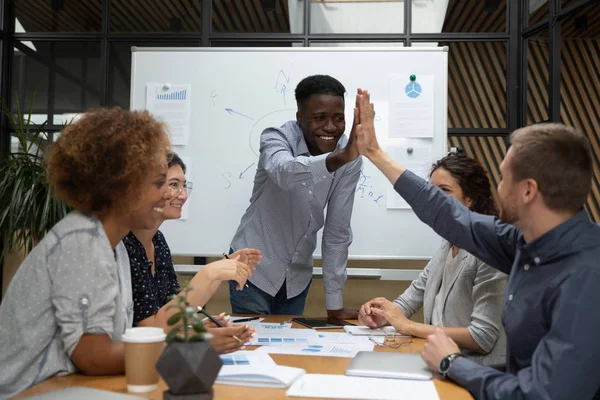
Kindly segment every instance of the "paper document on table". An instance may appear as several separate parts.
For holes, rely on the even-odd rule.
[[[404,167],[425,180],[429,180],[429,176],[433,162],[432,157],[432,149],[431,145],[426,145],[421,142],[414,146],[409,145],[399,146],[388,146],[387,151],[390,157]],[[387,196],[386,200],[388,209],[411,209],[408,204],[394,189],[393,185],[388,185],[387,190]]]
[[[146,108],[153,116],[167,124],[171,140],[171,145],[187,145],[189,137],[191,118],[191,84],[183,84],[171,85],[167,83],[147,83],[146,88]]]
[[[246,351],[242,350],[231,353],[219,355],[223,362],[223,366],[273,366],[277,364],[272,359],[267,353],[258,353],[254,351]]]
[[[289,329],[278,332],[275,332],[259,330],[256,331],[256,336],[250,339],[245,345],[256,345],[260,346],[264,345],[273,346],[287,346],[304,345],[310,343],[307,341],[311,338],[315,338],[317,334],[316,331],[307,329]]]
[[[364,346],[372,345],[368,337],[364,336],[355,336],[347,333],[329,332],[319,332],[316,338],[310,338],[309,341],[310,344],[349,344],[366,345]]]
[[[366,399],[393,400],[400,399],[440,400],[433,381],[415,381],[398,379],[351,377],[343,375],[311,374],[306,374],[295,382],[286,393],[287,396],[296,397],[355,399]]]
[[[258,352],[263,352],[273,354],[284,354],[299,355],[322,356],[337,357],[354,358],[359,351],[373,351],[374,343],[357,344],[341,343],[339,344],[309,344],[301,346],[297,345],[293,346],[283,346],[275,347],[270,345],[268,346],[263,346],[254,351]]]
[[[389,117],[389,138],[433,138],[434,134],[434,75],[417,75],[414,81],[410,81],[410,74],[393,74],[389,80],[390,96]]]
[[[286,331],[291,329],[292,323],[261,323],[256,326],[257,331],[268,333],[275,333],[283,331]]]
[[[373,329],[366,326],[345,326],[344,329],[346,332],[352,335],[363,336],[384,336],[392,334],[397,333],[396,329],[392,326],[386,326],[381,328]],[[399,335],[402,336],[408,336],[406,335]]]

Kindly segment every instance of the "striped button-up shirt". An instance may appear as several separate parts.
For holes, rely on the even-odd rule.
[[[263,258],[259,267],[250,279],[252,283],[274,297],[285,281],[288,299],[300,294],[310,282],[313,270],[313,253],[316,247],[317,232],[324,227],[322,245],[323,275],[325,284],[326,306],[329,311],[343,308],[342,290],[347,277],[346,266],[349,247],[352,241],[352,234],[350,225],[354,196],[362,165],[361,157],[330,173],[326,167],[327,154],[311,157],[301,129],[295,121],[289,121],[279,128],[268,128],[261,134],[260,156],[249,206],[242,218],[231,244],[234,250],[250,247],[261,250]],[[348,141],[346,136],[342,136],[336,147],[336,151],[344,147]]]

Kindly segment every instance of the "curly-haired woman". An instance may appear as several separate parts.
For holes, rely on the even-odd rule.
[[[384,298],[376,298],[364,304],[359,311],[359,322],[374,328],[392,324],[400,333],[425,338],[439,326],[462,348],[468,357],[483,364],[498,366],[504,364],[506,341],[500,318],[508,276],[486,264],[467,252],[444,241],[424,270],[405,292],[392,302]],[[478,213],[493,215],[497,213],[486,172],[477,161],[462,154],[451,153],[433,165],[430,182]],[[425,323],[418,323],[408,319],[421,308],[423,308]]]
[[[133,308],[128,258],[121,240],[131,229],[150,228],[171,195],[166,182],[167,162],[170,146],[164,127],[147,113],[114,108],[92,111],[65,129],[55,143],[49,147],[47,155],[48,182],[56,197],[61,199],[74,210],[51,229],[23,262],[9,287],[0,307],[0,398],[9,397],[54,375],[65,375],[79,371],[86,374],[99,375],[124,373],[124,352],[120,337],[132,323]]]

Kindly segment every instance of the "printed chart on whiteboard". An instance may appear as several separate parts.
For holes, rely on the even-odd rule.
[[[146,86],[146,109],[152,113],[157,118],[167,124],[173,145],[188,145],[191,119],[191,84],[184,84],[172,85],[168,83],[148,83]]]

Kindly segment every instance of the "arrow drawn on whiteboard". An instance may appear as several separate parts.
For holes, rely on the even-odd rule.
[[[243,175],[256,163],[252,163],[251,165],[247,167],[244,171],[240,172],[239,177],[239,179],[243,179]]]
[[[231,115],[238,115],[247,118],[251,120],[254,120],[254,118],[248,116],[238,112],[230,108],[225,108],[226,112],[227,112]]]

